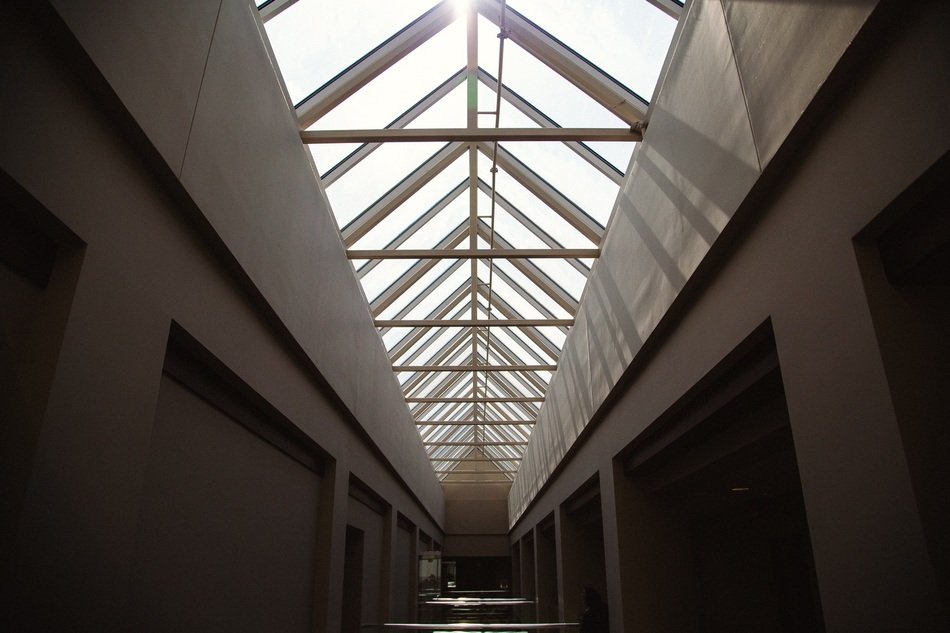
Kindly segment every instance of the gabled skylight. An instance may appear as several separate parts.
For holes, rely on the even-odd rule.
[[[304,142],[308,141],[347,249],[435,471],[444,482],[511,482],[518,468],[600,245],[676,22],[656,6],[670,5],[674,0],[512,0],[510,5],[498,0],[425,0],[325,2],[318,0],[273,0],[259,5],[289,93],[297,106]],[[410,132],[428,135],[424,143],[392,137]],[[514,128],[518,140],[499,136]],[[554,132],[561,138],[538,138]]]

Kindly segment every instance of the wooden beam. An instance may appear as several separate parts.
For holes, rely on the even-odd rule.
[[[414,421],[417,426],[433,425],[442,426],[464,426],[477,424],[483,426],[506,426],[510,425],[523,426],[529,426],[537,423],[533,420],[523,420],[505,421],[489,420],[473,421],[469,420],[465,421],[451,420],[424,420],[422,421]]]
[[[597,142],[611,141],[620,142],[638,142],[642,140],[642,131],[630,128],[403,128],[385,128],[379,129],[323,130],[304,130],[299,133],[304,144],[347,143],[416,142],[469,142],[551,141],[560,142],[576,141]]]
[[[486,371],[490,372],[503,371],[555,371],[558,365],[538,365],[447,365],[443,366],[437,365],[394,365],[392,369],[396,372],[451,372]]]
[[[456,18],[455,8],[451,2],[443,1],[428,11],[364,56],[310,95],[295,107],[301,129],[310,127],[313,123],[394,64],[453,22]]]
[[[353,260],[423,259],[566,259],[570,258],[593,259],[598,258],[602,252],[598,248],[582,249],[549,248],[545,249],[520,249],[499,248],[495,249],[409,249],[347,250],[347,258]]]
[[[576,86],[628,124],[633,125],[646,116],[648,104],[643,98],[628,89],[600,69],[513,9],[506,7],[504,21],[509,39]],[[497,26],[501,27],[503,3],[498,0],[477,0],[478,12]]]
[[[568,327],[574,325],[574,319],[408,319],[384,320],[380,319],[373,322],[379,328],[418,327],[538,327],[553,326],[558,327],[563,326]]]
[[[451,457],[439,458],[430,456],[430,461],[435,462],[444,462],[448,461],[463,462],[487,462],[510,461],[521,461],[523,457]]]
[[[543,402],[545,397],[508,397],[506,398],[498,397],[406,397],[406,403],[512,403],[520,403]]]
[[[510,442],[504,441],[483,441],[479,442],[473,441],[438,441],[434,442],[422,442],[426,447],[462,447],[499,446],[527,446],[527,441],[514,441]]]
[[[504,479],[490,480],[467,479],[463,480],[447,480],[443,479],[439,481],[442,485],[471,484],[477,484],[481,485],[490,484],[506,484],[511,485],[513,480]],[[519,630],[533,628],[533,629],[542,628],[557,628],[555,627],[546,627],[543,625],[519,624],[515,626],[507,625],[509,629]],[[439,625],[436,630],[451,630],[453,626],[457,627],[458,625]],[[486,630],[490,630],[490,625],[481,624],[477,630]],[[456,629],[460,631],[465,629]],[[386,627],[385,623],[382,627]],[[564,625],[566,627],[571,625]]]
[[[435,474],[460,474],[473,475],[480,474],[478,475],[501,474],[516,474],[519,470],[504,469],[506,470],[496,469],[490,470],[436,470]],[[497,483],[504,483],[506,482],[501,480]],[[490,481],[485,483],[491,483]]]

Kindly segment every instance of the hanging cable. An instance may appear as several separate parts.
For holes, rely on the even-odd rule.
[[[499,46],[498,64],[494,129],[500,129],[500,109],[502,98],[502,87],[504,60],[504,44],[509,35],[509,31],[506,24],[506,0],[502,0],[498,34]],[[494,249],[495,231],[497,163],[498,143],[496,139],[493,143],[491,170],[490,202],[489,227],[489,250]],[[489,258],[488,263],[489,271],[487,289],[487,318],[491,320],[493,309],[493,284],[494,258]],[[491,346],[491,328],[487,328],[485,343],[485,362],[490,364]],[[489,372],[484,372],[483,390],[487,395],[488,391]]]

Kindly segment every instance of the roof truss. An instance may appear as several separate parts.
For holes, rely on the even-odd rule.
[[[437,476],[449,483],[510,482],[517,469],[578,306],[581,291],[604,238],[607,209],[590,212],[521,159],[508,143],[515,141],[562,143],[584,161],[580,165],[616,189],[624,173],[586,143],[596,141],[640,141],[649,104],[644,99],[500,0],[472,0],[467,10],[467,58],[465,64],[381,129],[322,130],[306,129],[458,18],[453,2],[444,0],[390,37],[295,106],[304,144],[359,143],[358,147],[320,177],[329,190],[386,142],[443,142],[443,146],[417,166],[400,166],[406,175],[341,229],[341,237],[364,288],[374,285],[369,306]],[[620,128],[565,128],[503,82],[505,40],[512,41],[626,124]],[[467,161],[468,174],[390,236],[393,215],[457,161]],[[417,128],[413,124],[465,83],[467,96],[464,128]],[[478,15],[498,27],[498,72],[494,75],[478,65]],[[503,103],[537,127],[505,128],[499,123]],[[297,0],[270,0],[259,7],[262,19],[268,21]],[[478,112],[479,85],[495,99],[494,112]],[[524,189],[510,197],[497,186],[499,172]],[[678,16],[682,6],[677,0],[647,0],[669,14]],[[468,192],[468,214],[460,223],[457,212],[464,193]],[[479,125],[479,115],[493,115],[494,126]],[[491,174],[479,173],[487,157]],[[408,266],[388,263],[394,259],[410,262]],[[498,210],[504,212],[506,224],[498,222]]]

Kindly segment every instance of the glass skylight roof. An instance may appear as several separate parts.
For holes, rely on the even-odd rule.
[[[513,480],[594,262],[645,113],[675,27],[675,20],[653,5],[674,0],[445,0],[353,1],[273,0],[258,4],[283,76],[342,235],[410,409],[439,478],[446,482],[492,482]],[[425,142],[400,142],[380,135],[434,131]],[[533,140],[497,140],[499,135],[514,127]],[[327,143],[321,136],[347,130],[353,136]],[[535,140],[548,131],[574,137]],[[502,78],[500,111],[496,113],[498,77]]]

